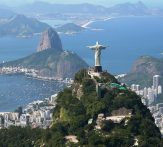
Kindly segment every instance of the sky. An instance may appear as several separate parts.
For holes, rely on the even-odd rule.
[[[63,4],[72,3],[76,4],[81,3],[89,3],[98,4],[106,6],[111,6],[115,4],[121,3],[128,2],[134,3],[140,1],[138,0],[0,0],[0,5],[16,6],[25,4],[34,2],[38,1],[42,1],[52,3],[65,3]],[[163,0],[140,0],[143,2],[148,6],[151,7],[162,7],[163,9]]]

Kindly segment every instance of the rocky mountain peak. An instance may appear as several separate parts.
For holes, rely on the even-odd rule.
[[[53,49],[57,51],[61,51],[63,50],[62,47],[61,39],[60,38],[56,31],[52,28],[48,28],[47,30],[42,33],[42,35],[39,45],[37,49],[38,52],[48,49]]]
[[[141,56],[140,58],[136,60],[132,68],[131,73],[142,73],[147,74],[147,73],[151,75],[152,76],[155,74],[161,73],[159,71],[159,67],[161,67],[161,60],[150,56]]]

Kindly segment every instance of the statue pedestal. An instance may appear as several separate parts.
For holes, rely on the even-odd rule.
[[[95,66],[95,67],[94,71],[97,72],[102,72],[102,66]]]

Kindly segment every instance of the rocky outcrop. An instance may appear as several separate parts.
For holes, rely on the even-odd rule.
[[[57,51],[62,51],[62,45],[61,40],[59,36],[56,31],[52,28],[48,28],[47,30],[42,33],[42,35],[39,45],[37,49],[38,52],[48,49],[53,49]]]
[[[84,94],[83,91],[83,85],[78,83],[74,83],[72,86],[73,91],[72,89],[72,95],[74,96],[80,100],[80,99],[83,95]]]

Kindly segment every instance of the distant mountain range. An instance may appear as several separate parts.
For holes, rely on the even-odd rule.
[[[51,27],[45,23],[39,21],[33,18],[29,18],[23,15],[16,15],[6,20],[2,21],[0,21],[0,36],[28,36],[32,35],[36,33],[40,33],[42,32],[49,27]]]
[[[88,67],[87,63],[83,60],[76,54],[72,52],[63,50],[61,41],[58,35],[54,29],[52,28],[48,28],[42,35],[39,45],[37,50],[38,52],[24,58],[2,64],[0,64],[0,67],[18,67],[31,68],[39,71],[39,76],[54,77],[64,78],[67,77],[73,77],[75,73],[81,69],[82,68]]]
[[[162,10],[158,8],[153,9],[146,7],[144,3],[140,1],[136,3],[124,3],[120,4],[110,7],[106,7],[98,5],[88,4],[89,3],[79,4],[51,4],[44,2],[37,2],[23,6],[15,8],[14,10],[15,12],[38,17],[42,15],[48,14],[50,15],[55,14],[53,15],[65,14],[65,13],[69,14],[73,13],[74,14],[80,14],[84,15],[88,14],[97,15],[101,14],[102,15],[117,16],[140,15],[161,15],[163,14],[163,10]]]
[[[149,15],[150,13],[149,9],[145,6],[145,4],[139,1],[139,2],[134,4],[132,3],[131,3],[127,2],[129,3],[119,4],[114,6],[110,8],[108,8],[108,13],[116,15]]]
[[[50,27],[48,24],[41,22],[34,18],[27,17],[24,15],[15,15],[7,19],[0,19],[0,37],[7,36],[27,37],[29,37],[35,34],[39,34],[43,32],[45,30]],[[62,26],[58,26],[60,27],[55,28],[57,32],[70,34],[75,33],[81,32],[84,28],[73,23],[68,23]]]
[[[51,4],[43,2],[35,2],[35,3],[15,8],[8,8],[4,7],[4,8],[0,6],[0,37],[5,36],[11,36],[26,37],[43,32],[45,29],[49,27],[49,25],[39,21],[36,19],[51,19],[56,20],[54,19],[70,20],[75,23],[80,24],[89,20],[95,19],[99,19],[111,17],[126,16],[134,16],[155,15],[159,15],[163,16],[163,10],[157,8],[153,9],[146,7],[142,2],[134,3],[125,3],[116,5],[108,8],[103,6],[88,4]],[[77,25],[72,23],[69,23],[65,25],[60,27],[55,28],[57,32],[68,33],[74,33],[79,32],[83,30],[83,28]]]
[[[27,14],[28,13],[32,14],[37,13],[37,14],[40,13],[46,13],[44,14],[49,13],[102,13],[106,11],[108,9],[102,6],[98,6],[90,4],[85,3],[83,4],[51,4],[44,2],[38,1],[40,2],[35,2],[31,4],[28,4],[24,6],[18,7],[14,9],[16,12],[21,13]]]
[[[80,4],[52,4],[45,2],[38,1],[31,4],[25,4],[27,5],[12,8],[8,8],[0,6],[0,19],[8,18],[16,14],[23,14],[27,16],[34,17],[40,19],[48,19],[46,18],[53,19],[64,19],[62,20],[69,19],[86,19],[95,18],[97,19],[103,17],[107,17],[130,16],[134,16],[155,15],[159,15],[163,16],[163,9],[157,8],[148,8],[144,3],[140,1],[136,3],[129,3],[131,2],[126,3],[118,4],[111,7],[106,7],[99,5],[95,5],[86,3]]]

